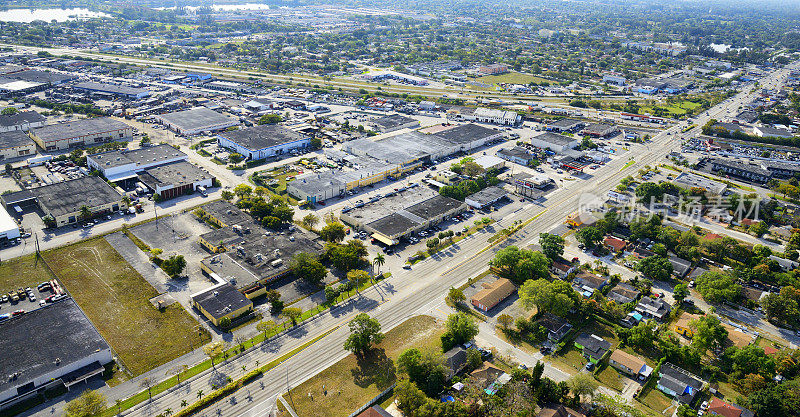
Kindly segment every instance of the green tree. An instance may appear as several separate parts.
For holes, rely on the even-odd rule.
[[[693,329],[692,347],[696,349],[700,352],[704,352],[709,349],[721,348],[727,338],[728,332],[716,316],[707,314],[691,321],[689,324]]]
[[[314,213],[310,213],[308,214],[302,218],[301,223],[303,226],[309,230],[313,230],[314,226],[319,222],[319,217],[313,214]]]
[[[80,393],[82,394],[65,405],[64,415],[67,417],[87,417],[99,415],[101,411],[105,408],[106,402],[105,396],[101,393],[94,390],[88,389]]]
[[[224,342],[212,342],[203,347],[203,350],[206,356],[210,358],[212,364],[212,368],[216,369],[215,368],[215,364],[214,360],[217,356],[221,355],[224,349]]]
[[[730,273],[715,271],[707,271],[696,278],[696,288],[706,301],[713,303],[732,302],[736,302],[741,298],[742,290],[741,286],[737,283],[735,278]]]
[[[510,326],[514,321],[513,317],[508,314],[504,313],[497,317],[497,321],[503,329],[508,329]]]
[[[381,326],[379,322],[365,313],[359,313],[349,324],[350,334],[344,344],[344,348],[352,352],[357,356],[361,357],[365,354],[375,345],[380,343],[383,339],[384,335],[381,331]]]
[[[283,119],[280,115],[276,114],[265,114],[256,122],[260,125],[271,124],[275,124],[279,123],[283,121]]]
[[[294,307],[288,307],[290,308],[285,308],[281,311],[280,315],[289,320],[290,320],[293,326],[297,326],[297,321],[302,314],[302,309]]]
[[[242,198],[249,197],[252,193],[253,190],[252,187],[246,184],[238,184],[233,188],[233,192],[237,197]]]
[[[500,270],[502,276],[506,277],[519,284],[531,279],[549,277],[549,270],[550,260],[541,252],[522,249],[512,245],[498,251],[490,262],[491,266]]]
[[[11,107],[7,107],[0,111],[0,115],[14,115],[19,113],[19,111],[17,108]]]
[[[447,379],[447,371],[444,364],[444,359],[441,354],[431,349],[427,349],[422,351],[416,348],[411,348],[404,351],[398,358],[397,363],[399,372],[408,376],[408,378],[424,391],[428,395],[434,396],[441,392]]]
[[[233,198],[234,197],[234,193],[228,190],[224,190],[221,192],[221,196],[223,200],[228,201],[230,202]]]
[[[380,275],[380,269],[385,263],[385,258],[383,254],[379,253],[378,253],[373,260],[372,264],[373,268],[377,268],[376,275]]]
[[[755,236],[760,238],[762,236],[767,233],[769,227],[767,223],[763,221],[761,221],[750,226],[748,230],[749,232]]]
[[[370,280],[370,276],[366,271],[362,270],[350,270],[347,274],[347,279],[349,283],[351,283],[356,290],[357,294],[359,291],[359,289],[362,284]]]
[[[301,252],[294,255],[290,263],[290,267],[296,276],[312,284],[319,285],[327,275],[328,271],[319,260],[316,255]]]
[[[572,393],[579,398],[588,396],[593,398],[599,386],[597,382],[591,374],[581,372],[570,377],[567,382]]]
[[[84,222],[89,220],[92,218],[93,214],[90,208],[86,205],[82,205],[80,208],[80,217]]]
[[[478,327],[473,318],[469,315],[462,312],[449,315],[445,323],[445,332],[441,338],[444,351],[448,350],[454,346],[472,340],[478,333]]]
[[[345,237],[345,227],[340,223],[337,222],[333,223],[329,223],[320,230],[319,234],[322,239],[328,242],[341,242]]]
[[[161,263],[161,267],[170,277],[175,278],[179,276],[183,271],[187,264],[185,259],[183,255],[172,255]]]
[[[570,285],[565,281],[554,281],[552,283],[545,279],[538,279],[536,280],[528,280],[518,290],[519,297],[522,302],[524,308],[529,309],[536,307],[538,312],[547,311],[560,316],[564,317],[577,302],[577,295]]]
[[[673,267],[669,260],[661,256],[655,255],[643,259],[636,265],[636,269],[642,273],[645,276],[654,280],[665,281],[669,279],[673,271]]]
[[[673,297],[678,304],[682,303],[683,301],[689,294],[688,285],[681,283],[676,285],[673,289]]]
[[[462,290],[458,288],[451,287],[448,292],[447,299],[451,302],[456,305],[463,303],[466,299],[464,294]]]
[[[598,245],[603,241],[603,234],[600,230],[593,226],[589,226],[584,228],[577,231],[575,235],[577,240],[588,248],[593,248]]]
[[[734,378],[739,379],[750,374],[762,375],[765,379],[772,379],[775,371],[776,365],[775,360],[771,357],[766,355],[762,347],[755,345],[750,345],[740,348],[733,346],[726,349],[723,362],[729,362]]]
[[[558,259],[564,254],[565,239],[558,235],[546,233],[541,233],[539,236],[539,243],[542,248],[542,253],[552,260]]]

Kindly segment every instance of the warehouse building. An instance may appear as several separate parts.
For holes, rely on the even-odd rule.
[[[346,187],[346,183],[338,178],[344,171],[329,171],[321,173],[311,173],[301,176],[296,177],[296,179],[287,184],[287,192],[292,196],[302,201],[306,201],[312,204],[323,202],[331,198],[343,195],[347,191]]]
[[[25,111],[13,114],[5,115],[0,115],[0,133],[12,131],[28,131],[32,129],[44,126],[46,121],[45,117],[35,111]]]
[[[447,112],[447,117],[450,119],[471,121],[485,123],[490,123],[509,126],[513,126],[519,123],[523,119],[517,112],[497,109],[492,109],[480,107],[478,108],[453,108]]]
[[[20,80],[44,84],[50,86],[57,86],[72,81],[77,80],[79,77],[75,74],[49,71],[31,70],[23,70],[6,75],[7,77]]]
[[[369,124],[376,131],[382,133],[388,133],[404,129],[414,129],[420,127],[420,122],[412,118],[398,114],[392,114],[372,120]]]
[[[291,231],[285,234],[272,233],[255,224],[256,228],[247,233],[236,234],[236,245],[226,244],[231,249],[222,253],[213,255],[201,261],[201,270],[207,274],[213,276],[223,277],[249,299],[253,299],[266,293],[269,284],[291,273],[290,260],[297,253],[308,253],[318,255],[322,253],[324,247],[315,240],[313,236],[301,231]]]
[[[146,169],[138,175],[139,180],[164,200],[173,198],[192,193],[198,190],[203,191],[207,188],[211,188],[213,184],[213,178],[210,174],[198,167],[186,161],[179,161]]]
[[[0,381],[0,409],[4,408],[54,389],[67,389],[103,372],[105,366],[113,361],[111,348],[71,297],[45,307],[34,310],[0,323],[0,351],[4,352],[0,357],[0,373],[3,377]]]
[[[189,136],[207,132],[221,131],[230,127],[236,126],[240,123],[237,118],[225,115],[204,107],[200,107],[192,109],[155,116],[161,123],[176,133]]]
[[[465,199],[465,203],[470,206],[477,209],[483,209],[508,197],[508,193],[502,188],[495,186],[491,186],[469,196]]]
[[[47,84],[22,80],[0,77],[0,96],[9,97],[25,95],[44,90],[47,86]]]
[[[91,94],[115,96],[127,99],[137,100],[148,97],[152,94],[149,90],[122,85],[93,82],[82,82],[72,85],[73,89]]]
[[[770,172],[776,177],[785,178],[791,178],[800,174],[800,164],[789,162],[773,160],[762,160],[760,164],[761,168]]]
[[[503,131],[488,128],[471,123],[459,125],[443,131],[438,132],[433,135],[452,145],[451,153],[462,152],[469,152],[475,149],[486,145],[491,142],[501,140],[504,136]]]
[[[241,317],[247,316],[253,312],[253,304],[251,300],[246,297],[231,284],[225,281],[192,295],[191,300],[192,305],[204,316],[216,326],[220,328],[220,323],[226,319],[232,323]]]
[[[761,183],[767,183],[772,177],[772,172],[755,165],[746,164],[734,161],[731,161],[723,159],[714,159],[712,162],[712,169],[714,172],[727,174]]]
[[[565,118],[546,124],[546,130],[553,132],[558,132],[562,133],[567,132],[576,132],[585,125],[582,121],[574,119]]]
[[[124,149],[95,154],[87,156],[87,165],[90,170],[97,170],[108,180],[114,182],[136,178],[138,173],[150,168],[181,161],[185,161],[189,158],[185,153],[167,144],[162,144],[133,150]]]
[[[582,133],[593,137],[597,137],[604,138],[609,136],[616,132],[620,130],[615,126],[606,124],[598,123],[593,123],[583,129]]]
[[[36,154],[36,148],[35,144],[27,134],[21,131],[11,131],[0,133],[0,162],[26,156]]]
[[[78,120],[45,126],[31,130],[31,137],[41,148],[47,151],[67,149],[74,146],[94,145],[108,142],[130,140],[133,136],[134,128],[120,121],[107,117],[100,117]]]
[[[510,162],[525,166],[528,166],[534,159],[533,155],[524,148],[522,147],[516,146],[510,149],[504,148],[497,151],[496,154],[498,157]]]
[[[234,204],[224,200],[218,200],[202,205],[200,208],[205,216],[205,220],[220,228],[225,228],[246,222],[247,221],[252,220],[252,217],[238,209]]]
[[[218,144],[242,155],[249,160],[259,160],[289,153],[293,150],[305,148],[311,146],[310,138],[297,132],[288,129],[279,125],[268,124],[222,133],[217,136]]]
[[[579,143],[578,139],[550,132],[547,132],[531,138],[531,144],[539,148],[552,150],[553,152],[562,153],[570,149],[577,147]]]
[[[8,212],[5,208],[0,208],[0,240],[5,239],[9,240],[19,238],[20,234],[19,226],[14,219]]]
[[[101,178],[94,176],[87,176],[79,178],[51,184],[40,187],[15,192],[0,196],[5,208],[34,204],[38,205],[45,215],[53,218],[57,227],[75,223],[81,220],[81,207],[87,206],[93,215],[100,215],[117,211],[124,207],[121,195]]]

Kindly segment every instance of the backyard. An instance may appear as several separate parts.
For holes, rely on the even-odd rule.
[[[421,349],[436,349],[441,352],[440,337],[444,330],[442,323],[429,316],[416,316],[402,323],[386,333],[385,339],[373,352],[369,358],[361,363],[352,354],[343,359],[290,391],[294,410],[300,416],[320,415],[343,416],[348,415],[393,384],[396,380],[394,360],[406,349],[413,347]],[[285,396],[288,402],[290,396]],[[326,396],[324,388],[328,390]]]
[[[44,258],[53,270],[58,271],[58,278],[110,345],[130,373],[137,375],[171,360],[209,341],[210,337],[205,329],[199,331],[197,321],[176,302],[160,311],[148,301],[157,294],[156,290],[120,256],[118,252],[103,238],[96,238],[43,253]]]

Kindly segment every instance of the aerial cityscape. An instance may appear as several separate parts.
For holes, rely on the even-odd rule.
[[[400,1],[165,0],[0,0],[0,417],[224,417],[594,417],[800,417],[800,2],[773,0]]]

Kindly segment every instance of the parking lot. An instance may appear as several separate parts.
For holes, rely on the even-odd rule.
[[[38,286],[4,290],[0,295],[0,321],[38,309],[67,296],[56,280],[48,282],[42,282]]]

